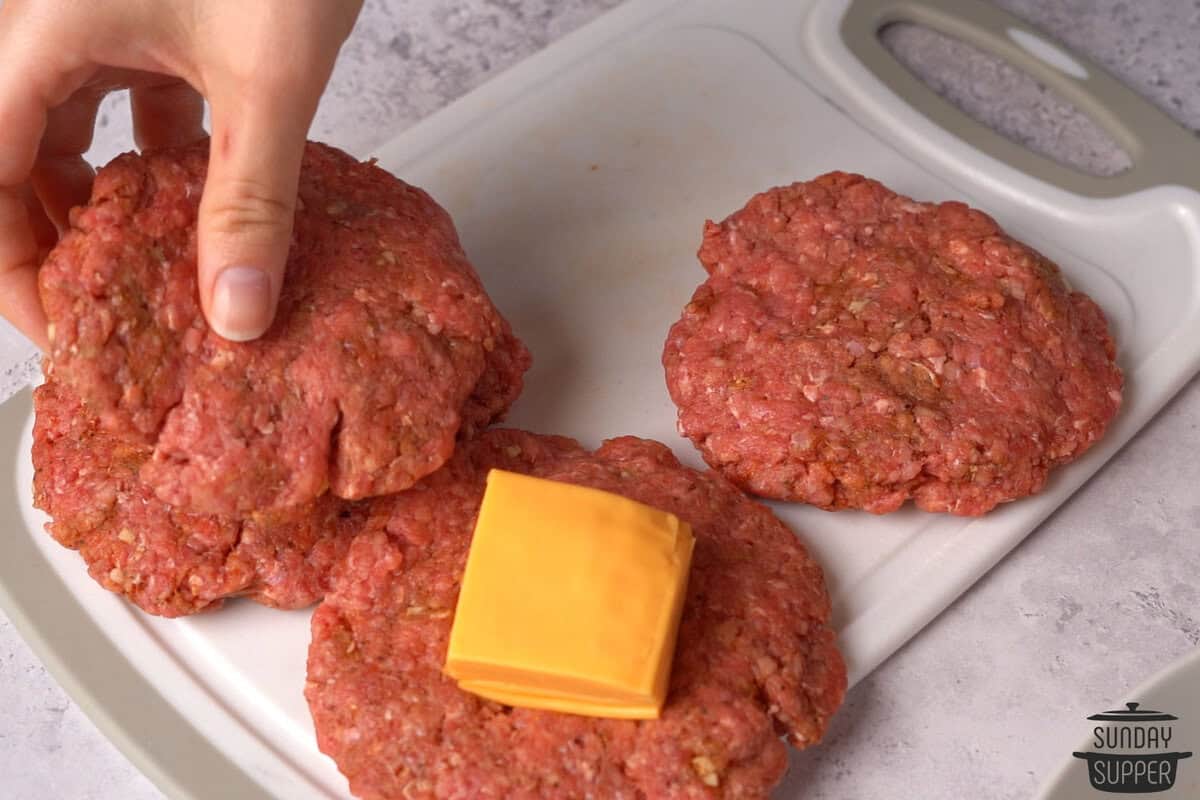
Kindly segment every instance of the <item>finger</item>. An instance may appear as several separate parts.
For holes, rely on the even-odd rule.
[[[19,189],[19,193],[24,205],[32,234],[37,247],[37,255],[36,260],[39,264],[43,259],[45,254],[56,245],[59,235],[59,231],[47,213],[42,202],[31,185],[27,184]]]
[[[26,182],[36,158],[39,142],[46,124],[45,106],[32,86],[15,80],[22,70],[9,66],[0,80],[0,131],[4,132],[0,145],[0,313],[44,351],[48,349],[45,314],[41,306],[37,284],[38,244],[25,203]]]
[[[86,88],[80,90],[65,103],[49,111],[47,115],[47,123],[30,179],[49,217],[60,233],[67,229],[70,210],[76,206],[86,204],[90,194],[94,171],[81,155],[91,147],[98,108],[106,89]]]
[[[45,314],[41,306],[37,283],[37,268],[40,254],[35,224],[43,238],[47,238],[44,220],[38,213],[30,216],[23,194],[35,161],[47,122],[47,109],[63,102],[88,79],[90,67],[73,59],[76,50],[61,38],[48,56],[40,33],[12,17],[16,12],[8,2],[0,7],[3,23],[0,27],[0,52],[5,53],[5,68],[0,74],[0,238],[0,313],[44,350],[48,348]]]
[[[213,129],[208,176],[200,209],[199,230],[199,280],[202,304],[212,329],[229,340],[244,341],[260,337],[272,323],[290,245],[299,172],[307,133],[320,91],[305,93],[296,90],[272,91],[240,91],[211,93]]]
[[[187,145],[201,140],[207,135],[203,127],[204,106],[202,97],[186,82],[178,79],[156,85],[134,86],[130,94],[135,142],[140,150]]]
[[[71,209],[88,203],[95,174],[94,170],[81,155],[65,155],[38,160],[31,174],[31,182],[49,219],[60,235],[69,228],[69,217]]]
[[[0,186],[11,189],[25,182],[39,153],[39,149],[48,121],[48,109],[64,106],[70,112],[77,107],[67,102],[95,73],[96,69],[82,54],[83,47],[76,47],[71,32],[55,30],[47,19],[56,8],[51,4],[35,7],[5,3],[0,6],[0,52],[4,52],[5,68],[0,74],[0,177]],[[48,35],[56,38],[56,47],[47,48],[45,44]],[[60,125],[60,130],[68,137],[74,128]],[[81,134],[91,139],[91,124]]]
[[[37,281],[37,269],[39,249],[20,189],[0,189],[0,313],[43,350],[48,350],[47,321],[40,302]]]
[[[38,149],[37,159],[67,155],[81,155],[89,149],[93,139],[95,123],[100,103],[108,90],[95,87],[84,87],[75,92],[65,102],[48,110],[45,115],[45,125]]]
[[[4,131],[0,151],[0,187],[14,188],[24,183],[36,159],[40,141],[46,126],[47,119],[46,108],[37,95],[29,86],[14,86],[11,78],[0,79],[0,130]]]

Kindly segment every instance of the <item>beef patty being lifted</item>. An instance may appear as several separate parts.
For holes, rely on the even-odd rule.
[[[154,447],[140,474],[161,500],[192,511],[237,515],[303,505],[327,490],[350,499],[403,490],[447,460],[459,435],[469,436],[503,414],[518,394],[530,357],[491,302],[463,252],[449,216],[429,196],[378,168],[323,145],[308,144],[301,173],[293,241],[274,325],[259,341],[232,343],[210,331],[199,308],[196,275],[196,217],[206,172],[207,143],[183,149],[121,156],[98,173],[90,204],[72,213],[72,227],[40,270],[42,298],[49,316],[53,375],[76,391],[109,431]]]
[[[1121,403],[1122,377],[1104,315],[1090,298],[1067,287],[1054,263],[1005,234],[988,215],[956,202],[918,203],[859,175],[833,174],[765,192],[720,224],[707,223],[699,258],[709,274],[668,335],[663,357],[669,391],[679,409],[679,430],[697,445],[707,462],[743,487],[765,497],[805,502],[827,509],[860,508],[877,513],[895,510],[911,497],[922,509],[974,516],[1041,489],[1051,468],[1079,457],[1102,435]]]

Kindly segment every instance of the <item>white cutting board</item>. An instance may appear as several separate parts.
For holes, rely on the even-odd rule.
[[[1108,435],[1086,458],[1053,476],[1045,492],[975,521],[907,509],[884,517],[774,504],[825,567],[852,682],[866,675],[987,571],[1119,448],[1196,370],[1200,194],[1165,186],[1114,199],[1089,199],[1032,178],[963,143],[910,108],[861,65],[838,33],[847,2],[633,0],[392,141],[375,153],[384,167],[431,192],[454,215],[465,246],[493,297],[534,354],[534,366],[507,425],[572,436],[593,447],[612,435],[634,434],[667,442],[687,464],[702,464],[690,444],[678,436],[659,358],[666,333],[704,274],[694,256],[705,218],[722,219],[759,190],[837,169],[862,172],[919,199],[963,199],[992,213],[1007,229],[1059,261],[1072,284],[1096,298],[1114,326],[1128,383],[1126,406]],[[89,582],[76,555],[61,550],[40,532],[41,515],[28,507],[28,432],[16,464],[27,533],[98,624],[155,687],[228,757],[279,798],[348,798],[344,780],[317,750],[301,693],[309,616],[236,603],[221,613],[173,622],[149,618]],[[169,778],[172,768],[141,749],[136,731],[116,737],[142,766]],[[55,646],[43,623],[35,633],[43,649]]]

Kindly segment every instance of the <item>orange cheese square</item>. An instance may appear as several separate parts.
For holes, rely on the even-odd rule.
[[[498,470],[490,471],[463,578],[444,669],[465,690],[507,704],[605,717],[656,718],[665,698],[694,540],[689,526],[674,515],[605,491]]]

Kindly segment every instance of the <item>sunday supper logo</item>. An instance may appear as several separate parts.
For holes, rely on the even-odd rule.
[[[1128,702],[1125,709],[1112,710],[1089,716],[1089,720],[1107,723],[1093,728],[1094,751],[1073,753],[1074,757],[1088,761],[1088,777],[1093,788],[1102,792],[1119,793],[1152,793],[1169,790],[1175,783],[1179,761],[1191,757],[1193,752],[1172,751],[1173,723],[1179,718],[1169,713],[1140,709],[1138,702]]]

